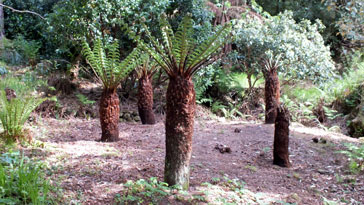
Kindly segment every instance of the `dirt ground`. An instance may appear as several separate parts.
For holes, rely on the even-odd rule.
[[[255,193],[292,203],[301,204],[322,204],[324,198],[339,201],[344,199],[351,204],[364,204],[364,175],[350,175],[347,168],[347,161],[344,156],[334,152],[343,148],[342,143],[346,141],[356,142],[354,139],[314,128],[307,128],[296,125],[291,125],[290,140],[290,159],[292,163],[292,168],[281,168],[272,164],[272,152],[274,125],[267,125],[255,122],[215,120],[207,119],[200,116],[195,119],[195,130],[193,140],[193,151],[191,163],[190,191],[196,190],[204,182],[210,182],[214,178],[226,177],[230,179],[239,179],[246,183],[245,188]],[[158,116],[158,123],[154,125],[142,125],[138,123],[119,123],[121,141],[114,143],[106,143],[96,142],[102,136],[98,119],[87,120],[74,118],[66,120],[59,120],[51,118],[42,118],[37,121],[36,131],[44,143],[44,148],[32,151],[34,155],[41,153],[51,168],[51,179],[63,189],[62,197],[70,199],[69,204],[113,204],[115,195],[121,192],[123,183],[129,180],[146,179],[154,176],[163,181],[165,136],[163,116]],[[214,147],[218,144],[227,146],[231,149],[231,153],[221,153]],[[312,141],[313,137],[327,139],[326,143],[316,143]]]

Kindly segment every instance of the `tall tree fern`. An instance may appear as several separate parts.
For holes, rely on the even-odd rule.
[[[226,24],[203,42],[199,44],[192,36],[194,31],[192,18],[185,15],[176,32],[173,31],[165,15],[160,21],[160,28],[162,35],[162,39],[155,39],[146,27],[146,34],[149,43],[144,42],[140,37],[136,37],[139,46],[151,56],[168,75],[170,80],[167,91],[166,130],[166,148],[165,171],[165,181],[170,185],[179,185],[186,189],[189,187],[189,163],[192,151],[192,140],[194,119],[195,107],[195,95],[194,86],[191,78],[199,69],[213,62],[219,58],[219,49],[226,43],[226,39],[230,34],[231,27],[230,24]]]
[[[102,131],[101,141],[106,142],[111,142],[119,140],[119,131],[118,127],[120,106],[119,108],[119,98],[116,90],[121,81],[128,76],[131,71],[141,62],[139,49],[135,48],[124,60],[120,61],[119,46],[117,41],[114,42],[105,49],[105,47],[100,39],[95,39],[93,49],[85,42],[83,42],[83,54],[94,72],[97,78],[103,84],[103,92],[101,97],[99,106],[100,120]]]

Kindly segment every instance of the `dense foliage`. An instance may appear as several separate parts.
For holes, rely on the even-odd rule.
[[[335,68],[330,55],[329,47],[325,46],[323,39],[319,32],[324,27],[318,20],[314,25],[307,21],[295,22],[292,12],[286,12],[273,17],[266,13],[264,17],[259,18],[255,16],[246,15],[244,19],[237,21],[236,28],[234,35],[236,36],[236,44],[238,48],[238,58],[248,72],[252,70],[256,71],[255,73],[264,69],[263,59],[267,59],[272,57],[281,62],[281,74],[286,79],[306,79],[318,83],[323,81],[333,76],[333,72]]]
[[[44,173],[42,173],[40,165],[31,161],[28,157],[20,156],[20,152],[12,152],[8,153],[5,153],[0,156],[0,204],[49,204],[49,194],[51,186],[48,180],[44,179]]]
[[[77,55],[80,49],[79,44],[84,37],[89,41],[96,38],[102,38],[110,42],[113,39],[123,40],[121,43],[123,55],[131,49],[130,44],[131,42],[126,40],[126,35],[121,30],[121,20],[132,27],[136,26],[134,21],[144,18],[149,25],[155,25],[159,15],[164,12],[170,1],[147,1],[143,0],[131,1],[133,0],[123,1],[118,0],[106,1],[101,0],[93,1],[80,0],[82,1],[70,0],[72,1],[61,1],[54,6],[54,12],[48,16],[49,24],[48,31],[55,44],[60,47],[56,50],[58,54]],[[73,49],[76,49],[76,53]]]

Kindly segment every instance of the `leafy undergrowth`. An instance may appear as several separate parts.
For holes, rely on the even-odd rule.
[[[178,203],[185,204],[196,204],[200,203],[217,204],[292,204],[281,200],[276,196],[263,193],[255,193],[250,191],[244,187],[245,182],[235,179],[232,180],[226,177],[222,179],[218,178],[212,178],[210,182],[206,182],[197,187],[195,191],[184,191],[179,188],[174,186],[170,187],[165,182],[159,182],[154,176],[148,180],[142,179],[135,181],[129,181],[123,185],[125,189],[120,193],[116,194],[114,201],[118,204],[153,204],[170,203],[174,204]]]
[[[48,194],[51,188],[49,181],[44,179],[44,174],[42,171],[41,165],[33,162],[28,158],[23,156],[20,156],[19,152],[15,152],[11,153],[5,153],[0,156],[0,204],[48,204],[49,200]]]
[[[358,174],[362,171],[364,171],[364,145],[358,146],[355,145],[350,143],[346,143],[345,145],[347,149],[345,150],[344,150],[338,152],[344,154],[348,157],[349,161],[349,170],[354,174]]]

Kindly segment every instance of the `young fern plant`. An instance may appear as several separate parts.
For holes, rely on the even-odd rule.
[[[118,127],[120,106],[119,108],[119,98],[116,90],[121,81],[127,77],[131,71],[135,69],[140,63],[140,49],[135,48],[124,60],[120,61],[119,46],[117,41],[114,42],[106,48],[105,47],[100,39],[96,39],[94,42],[94,46],[92,50],[86,41],[83,42],[83,50],[82,52],[97,78],[103,84],[103,90],[99,106],[100,122],[102,130],[101,142],[113,142],[119,140],[119,131]]]
[[[138,110],[139,114],[142,124],[155,124],[155,116],[153,110],[153,92],[152,79],[154,75],[157,71],[158,69],[158,65],[151,59],[150,59],[149,55],[143,55],[142,59],[143,63],[136,69],[136,71],[138,79]]]
[[[145,26],[146,34],[150,43],[146,43],[137,36],[135,38],[141,48],[151,56],[162,69],[166,72],[169,77],[169,82],[166,98],[166,151],[164,180],[171,186],[175,185],[180,186],[184,189],[188,189],[189,185],[190,161],[192,150],[192,140],[195,109],[195,92],[192,77],[202,67],[212,63],[219,58],[219,50],[226,42],[227,37],[230,35],[231,28],[231,24],[226,24],[214,34],[198,45],[195,39],[193,39],[193,22],[190,16],[185,16],[179,26],[176,32],[174,33],[166,17],[167,16],[163,16],[160,21],[160,29],[163,37],[158,41],[153,37]]]
[[[11,143],[22,140],[29,137],[24,132],[24,125],[27,120],[34,109],[35,109],[46,99],[40,98],[36,98],[32,96],[21,97],[9,99],[6,94],[2,89],[0,92],[0,119],[4,132],[0,134],[1,138],[7,143]]]

